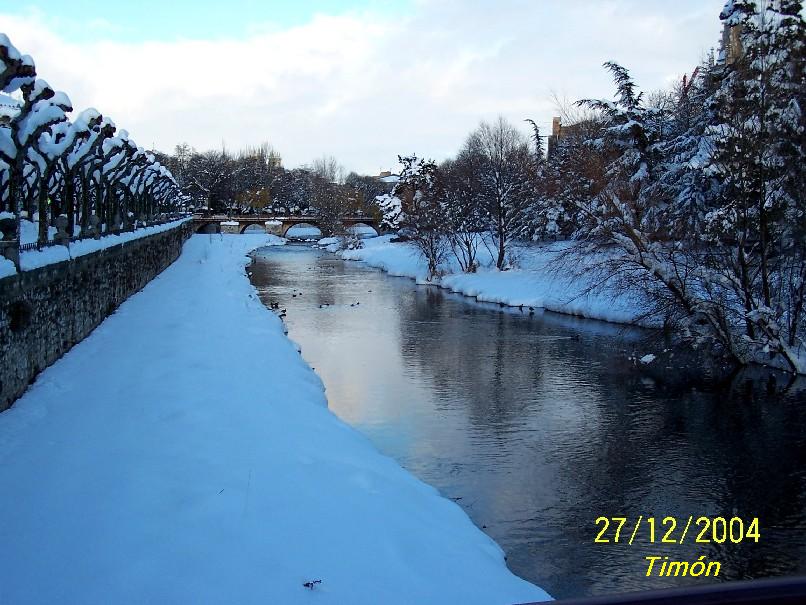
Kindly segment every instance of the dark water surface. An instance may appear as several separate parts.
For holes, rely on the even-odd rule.
[[[474,522],[503,547],[512,571],[546,589],[557,598],[611,593],[702,582],[806,573],[806,392],[801,381],[785,387],[786,376],[760,373],[717,380],[663,358],[646,367],[627,358],[663,348],[653,333],[548,313],[501,309],[383,273],[307,247],[289,246],[261,250],[250,270],[263,302],[287,309],[289,336],[301,345],[303,355],[324,381],[331,410],[368,436],[381,451],[461,505]],[[663,516],[682,520],[673,535],[678,541],[689,515],[760,518],[760,539],[696,545],[694,527],[682,544],[661,544]],[[719,578],[646,577],[647,555],[692,562],[702,555],[723,565]],[[640,515],[658,517],[654,545],[644,523],[632,544],[595,544],[597,516],[625,516],[630,530]]]

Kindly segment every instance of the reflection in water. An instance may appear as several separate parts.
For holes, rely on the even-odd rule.
[[[505,549],[511,570],[561,597],[639,590],[714,579],[644,577],[648,554],[692,561],[701,555],[722,563],[722,580],[806,573],[806,387],[801,380],[787,385],[779,375],[759,372],[718,379],[667,355],[649,367],[636,367],[630,356],[660,349],[654,333],[552,314],[498,308],[426,287],[304,247],[288,246],[262,251],[253,266],[253,281],[265,303],[277,301],[287,310],[288,335],[302,346],[303,355],[325,381],[330,409],[366,434],[378,448],[463,507],[470,517]],[[596,516],[624,516],[634,521],[639,515],[688,519],[689,515],[760,517],[761,541],[736,544],[649,544],[646,533],[632,544],[594,544]]]

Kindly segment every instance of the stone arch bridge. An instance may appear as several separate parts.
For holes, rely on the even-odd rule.
[[[250,226],[260,226],[268,233],[284,237],[293,226],[312,226],[319,227],[320,219],[314,215],[247,215],[237,216],[215,215],[207,216],[199,214],[193,214],[194,233],[244,233]],[[378,222],[375,218],[368,216],[348,216],[341,219],[342,224],[346,227],[364,225],[378,230]]]

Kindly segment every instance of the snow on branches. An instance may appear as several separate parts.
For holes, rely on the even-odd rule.
[[[62,214],[66,220],[66,238],[79,231],[84,236],[98,236],[101,232],[133,227],[173,208],[178,188],[170,172],[156,161],[153,155],[140,148],[121,130],[117,135],[114,123],[92,107],[81,112],[71,122],[72,104],[65,93],[54,90],[45,80],[38,78],[33,59],[20,53],[5,34],[0,34],[0,175],[0,212],[11,213],[17,222],[16,233],[4,232],[6,239],[18,239],[20,217],[39,220],[39,242],[47,241],[49,229]]]

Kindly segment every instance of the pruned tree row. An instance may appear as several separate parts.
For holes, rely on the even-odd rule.
[[[136,145],[125,130],[118,130],[112,120],[91,107],[72,116],[72,103],[66,94],[55,90],[44,80],[38,77],[32,58],[19,52],[5,34],[0,34],[0,226],[7,256],[14,257],[14,246],[19,246],[21,220],[33,221],[36,231],[31,244],[66,243],[73,237],[90,237],[137,228],[177,210],[180,199],[179,189],[170,171],[156,160],[153,154]]]

